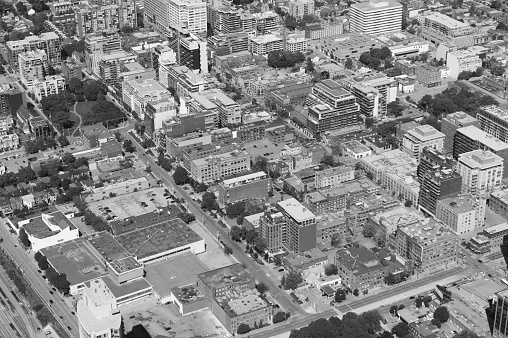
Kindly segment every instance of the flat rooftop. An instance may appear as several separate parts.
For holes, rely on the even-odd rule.
[[[260,298],[256,292],[252,291],[243,294],[237,298],[233,298],[228,301],[221,304],[223,308],[226,312],[232,316],[238,316],[258,310],[269,306],[264,300]]]
[[[503,150],[508,148],[508,144],[501,141],[495,137],[490,135],[483,131],[479,128],[475,126],[468,126],[461,128],[457,129],[457,132],[462,134],[466,136],[471,139],[476,141],[495,151]]]
[[[257,172],[241,176],[235,178],[229,179],[223,181],[223,184],[227,186],[232,185],[243,182],[244,181],[248,181],[260,178],[266,177],[266,173],[259,171],[261,172]]]
[[[391,1],[380,1],[372,0],[368,2],[355,3],[350,7],[358,9],[364,12],[376,11],[380,11],[393,8],[402,8],[402,6],[399,2]]]
[[[439,138],[443,138],[446,136],[445,135],[433,127],[429,125],[424,125],[417,127],[414,129],[407,131],[407,134],[411,135],[416,138],[423,142],[434,139]]]
[[[130,256],[125,249],[110,233],[106,231],[101,232],[92,234],[85,237],[92,247],[93,247],[108,261],[113,261],[126,258]]]
[[[117,299],[125,296],[134,294],[147,289],[151,289],[152,285],[144,278],[138,278],[124,283],[118,284],[108,275],[108,276],[101,277],[112,293]]]
[[[74,225],[61,211],[57,211],[49,214],[42,214],[41,216],[31,219],[30,219],[28,223],[23,225],[23,227],[27,233],[39,239],[47,238],[57,234],[61,231],[67,228],[73,230],[77,228]]]
[[[87,240],[84,237],[48,247],[41,250],[41,254],[46,256],[51,265],[60,273],[65,273],[71,285],[80,284],[109,274],[100,260],[93,252],[93,248],[89,245]]]
[[[500,292],[504,290],[508,291],[505,286],[501,286],[501,285],[489,279],[480,279],[467,284],[460,285],[462,288],[468,291],[468,292],[477,296],[481,299],[486,300],[494,294]]]
[[[128,232],[133,231],[147,227],[156,224],[168,221],[177,217],[182,211],[175,205],[172,204],[166,207],[160,208],[154,211],[146,213],[138,216],[132,216],[121,220],[115,221],[110,224],[114,234],[117,236]]]
[[[210,271],[199,274],[198,273],[198,277],[209,287],[217,289],[219,288],[226,287],[231,285],[247,283],[254,278],[247,270],[243,268],[240,264],[236,263],[236,264],[231,265]]]
[[[193,285],[195,284],[189,284],[191,285],[187,285],[180,287],[175,287],[171,289],[171,294],[182,303],[186,304],[187,303],[192,303],[199,300],[206,298],[199,290],[198,288]]]
[[[315,218],[315,215],[308,209],[294,198],[289,198],[289,199],[282,201],[276,203],[288,214],[295,220],[299,222]]]
[[[503,165],[503,158],[489,151],[477,150],[461,154],[459,156],[458,162],[466,165],[471,168],[478,168],[482,169]]]
[[[116,237],[119,243],[132,255],[138,259],[142,259],[154,255],[196,242],[203,239],[180,219],[176,218],[168,221],[126,233]]]
[[[461,22],[441,13],[437,12],[433,12],[433,13],[424,16],[425,21],[426,19],[431,20],[439,23],[451,29],[465,27],[470,27],[469,24]]]
[[[481,107],[478,111],[479,114],[488,116],[490,115],[498,118],[502,120],[508,120],[508,110],[500,108],[500,107],[493,105],[489,105],[491,106],[487,106]]]

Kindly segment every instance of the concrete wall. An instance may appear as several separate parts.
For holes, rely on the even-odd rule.
[[[236,203],[234,202],[255,198],[261,198],[268,197],[268,193],[271,189],[272,185],[271,182],[273,181],[269,178],[265,178],[267,179],[262,179],[245,184],[225,189],[222,185],[219,185],[219,203],[221,207],[222,207],[229,203]]]
[[[204,238],[193,243],[187,245],[163,252],[150,256],[142,258],[135,258],[139,263],[150,264],[164,259],[172,255],[177,254],[181,252],[189,251],[195,254],[199,254],[200,253],[205,252],[205,245]]]

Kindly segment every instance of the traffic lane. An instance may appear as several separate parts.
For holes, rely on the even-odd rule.
[[[2,309],[0,312],[3,316],[0,316],[0,324],[1,322],[0,329],[0,333],[3,335],[0,337],[9,337],[16,338],[17,336],[12,329],[9,324],[13,323],[13,319],[8,317],[5,313],[5,310]]]
[[[67,326],[71,327],[71,332],[77,334],[78,330],[77,319],[71,315],[68,307],[59,297],[56,293],[52,295],[50,294],[51,287],[36,270],[36,266],[32,263],[32,259],[26,254],[25,250],[20,247],[15,248],[14,243],[15,239],[6,228],[5,223],[0,228],[1,233],[3,234],[4,242],[2,243],[4,248],[12,257],[16,257],[16,261],[23,271],[23,273],[30,283],[36,290],[42,300],[53,313],[57,321],[67,330]],[[49,299],[53,300],[53,304],[50,304]],[[65,321],[60,318],[61,315]]]

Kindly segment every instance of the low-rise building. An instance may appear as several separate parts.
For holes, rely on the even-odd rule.
[[[366,224],[371,225],[376,229],[376,238],[383,238],[386,242],[390,235],[394,233],[399,228],[414,224],[424,220],[424,216],[403,206],[399,206],[392,209],[372,215],[367,219]]]
[[[358,59],[362,53],[367,52],[375,48],[381,48],[381,43],[372,36],[370,35],[358,32],[353,32],[335,36],[324,37],[318,41],[309,43],[312,49],[317,49],[324,53],[332,59],[336,61],[344,62],[347,58]]]
[[[346,166],[340,166],[342,167],[337,167],[323,170],[316,173],[315,178],[315,188],[317,189],[324,188],[332,186],[333,187],[339,185],[343,182],[354,180],[355,177],[353,168]]]
[[[452,78],[458,78],[459,74],[464,71],[474,72],[478,68],[482,66],[482,61],[479,56],[475,53],[469,51],[460,50],[456,51],[450,52],[447,55],[447,62],[446,64],[449,69],[449,73]]]
[[[341,147],[343,154],[343,155],[354,158],[355,159],[360,159],[372,155],[372,150],[358,141],[354,140],[350,141],[341,143]]]
[[[328,262],[328,256],[319,249],[315,248],[301,253],[291,253],[283,258],[283,264],[289,271],[302,272],[313,267],[321,265],[326,265]]]
[[[425,64],[420,64],[416,66],[415,74],[417,81],[426,87],[436,87],[441,85],[441,81],[442,75],[440,69],[436,67]]]
[[[466,196],[462,196],[458,197],[450,197],[437,201],[435,218],[444,224],[456,234],[459,236],[468,234],[474,232],[476,229],[481,228],[485,225],[485,221],[486,199],[482,197],[478,199],[470,198]]]
[[[438,150],[443,150],[444,139],[445,135],[437,130],[433,127],[429,125],[423,125],[405,133],[403,140],[403,151],[413,157],[419,158],[421,153],[425,147],[431,147]]]
[[[62,76],[58,75],[51,76],[47,76],[42,80],[35,80],[33,83],[33,87],[35,98],[39,102],[43,99],[41,98],[51,95],[59,94],[65,90],[66,81]]]
[[[505,236],[508,235],[508,222],[502,222],[502,223],[486,228],[480,233],[488,239],[490,243],[490,247],[492,252],[498,252],[502,250],[502,247],[508,243],[508,241]]]
[[[345,213],[346,215],[348,229],[353,232],[361,231],[360,227],[365,225],[369,216],[395,208],[400,206],[400,201],[395,197],[390,194],[379,192],[373,195],[368,195],[358,198],[353,201],[350,201],[350,205],[348,209]]]
[[[233,176],[250,171],[250,156],[249,152],[236,150],[229,153],[218,154],[207,158],[201,158],[191,161],[190,170],[191,177],[199,182],[211,182],[220,180],[229,176]]]
[[[262,199],[268,197],[269,192],[272,190],[272,180],[262,171],[225,180],[219,184],[218,189],[219,193],[218,202],[221,207],[224,207],[229,204],[249,199]]]

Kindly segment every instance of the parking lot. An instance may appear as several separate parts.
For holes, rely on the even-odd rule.
[[[107,220],[124,219],[132,216],[136,216],[155,211],[158,208],[166,206],[172,202],[170,196],[160,187],[156,187],[136,192],[131,194],[119,196],[95,202],[89,203],[90,210],[99,216],[106,218]]]

